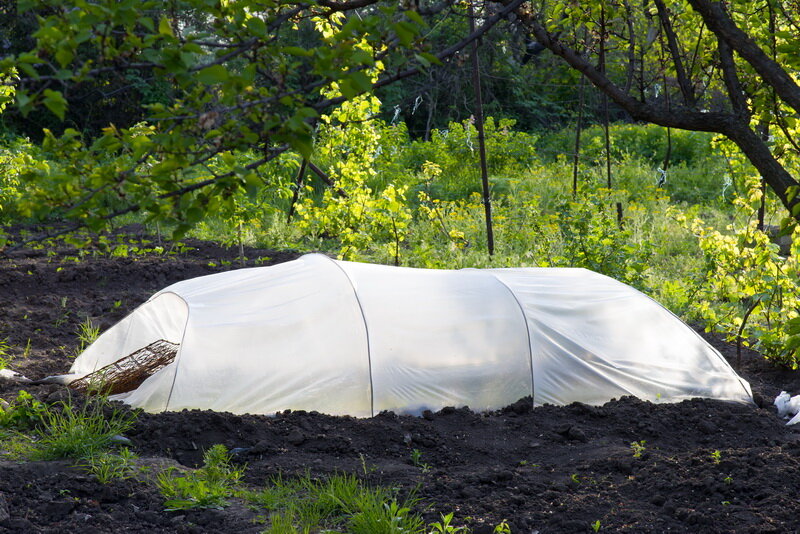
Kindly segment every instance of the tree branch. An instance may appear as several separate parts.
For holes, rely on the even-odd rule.
[[[695,103],[695,98],[693,89],[684,69],[677,40],[677,37],[673,28],[665,5],[663,0],[654,0],[662,27],[664,29],[667,42],[673,61],[676,71],[676,77],[684,99],[684,103],[689,107],[693,107]]]
[[[765,82],[774,88],[779,97],[800,114],[800,88],[791,77],[778,63],[774,61],[758,46],[756,42],[743,31],[737,27],[724,7],[722,3],[708,0],[688,0],[692,7],[700,14],[711,31],[722,39],[758,72]]]
[[[749,121],[750,113],[747,105],[747,101],[737,74],[736,67],[731,49],[723,39],[718,39],[718,50],[723,80],[726,86],[733,110],[738,115]]]
[[[573,49],[566,46],[552,36],[533,16],[525,17],[525,23],[530,27],[538,42],[566,61],[569,65],[583,74],[592,83],[624,109],[635,119],[648,121],[665,126],[690,130],[722,133],[729,128],[734,118],[730,113],[692,111],[687,109],[673,111],[660,108],[635,99],[616,85],[604,74],[595,68],[589,61]]]

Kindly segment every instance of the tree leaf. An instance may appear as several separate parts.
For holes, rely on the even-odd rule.
[[[173,31],[168,18],[166,16],[162,16],[159,21],[158,33],[162,35],[174,36]]]
[[[67,107],[67,102],[64,98],[61,92],[48,89],[45,89],[43,93],[44,95],[43,103],[50,111],[60,119],[63,120]]]
[[[224,82],[229,79],[229,74],[226,68],[221,65],[213,65],[208,67],[204,68],[197,72],[196,79],[201,83],[209,85]]]

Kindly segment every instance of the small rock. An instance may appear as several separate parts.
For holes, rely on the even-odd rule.
[[[432,411],[430,410],[424,410],[422,413],[422,417],[426,420],[431,421],[434,419],[434,415]]]
[[[76,503],[72,501],[52,501],[45,504],[41,507],[42,512],[47,516],[53,519],[58,520],[69,514],[76,507]]]
[[[70,390],[66,388],[58,388],[47,396],[44,401],[49,404],[55,404],[61,402],[67,402],[70,400],[71,396]]]
[[[702,420],[698,425],[699,430],[706,434],[716,433],[717,428],[710,420]]]
[[[495,474],[495,479],[499,482],[505,482],[510,480],[513,478],[513,474],[511,471],[507,470],[501,470]]]
[[[299,430],[295,429],[287,436],[287,441],[291,444],[297,446],[301,445],[305,441],[305,437]]]
[[[262,440],[258,442],[251,448],[250,447],[249,454],[253,455],[262,454],[271,450],[271,444],[266,440]]]
[[[132,446],[133,444],[131,440],[126,437],[122,435],[115,435],[110,438],[110,442],[113,444],[123,446]]]
[[[587,442],[588,439],[584,431],[577,427],[573,425],[569,430],[566,436],[569,439],[574,441]]]

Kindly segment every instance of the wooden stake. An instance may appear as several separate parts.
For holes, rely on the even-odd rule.
[[[486,157],[483,117],[482,96],[481,92],[478,53],[478,42],[476,40],[472,42],[472,59],[473,81],[476,103],[475,123],[478,135],[480,162],[481,178],[483,190],[483,201],[485,213],[488,252],[490,256],[494,254],[494,241],[492,221],[491,199],[490,195]],[[470,33],[474,33],[475,29],[475,18],[473,4],[470,0],[469,9]]]

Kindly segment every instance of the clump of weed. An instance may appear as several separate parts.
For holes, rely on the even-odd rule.
[[[204,465],[195,471],[184,475],[178,475],[173,468],[159,474],[157,478],[157,486],[166,500],[164,504],[165,510],[170,511],[200,508],[216,508],[220,509],[226,505],[228,499],[233,495],[236,485],[243,475],[243,469],[233,467],[227,449],[220,443],[209,448],[204,455]]]
[[[130,413],[111,407],[108,416],[105,412],[109,405],[106,398],[99,397],[84,401],[80,407],[72,400],[64,401],[46,409],[42,417],[43,421],[41,427],[37,427],[35,438],[35,446],[31,455],[35,460],[49,460],[66,458],[79,459],[89,458],[111,447],[115,437],[130,429],[134,421],[134,416]]]
[[[447,514],[441,514],[441,521],[436,522],[429,524],[430,534],[450,534],[467,533],[468,531],[466,527],[456,527],[451,524],[454,514],[451,512]]]
[[[85,459],[85,462],[79,465],[94,476],[101,484],[106,484],[115,479],[126,479],[131,477],[136,473],[137,469],[134,464],[138,456],[126,447],[121,449],[118,454],[103,451],[96,454]]]
[[[0,428],[5,430],[0,436],[4,448],[10,455],[37,460],[71,459],[82,460],[95,457],[111,447],[116,437],[129,429],[133,425],[134,417],[131,412],[124,412],[109,405],[106,397],[100,397],[83,401],[81,405],[71,398],[53,405],[48,405],[36,399],[23,389],[12,403],[0,403]]]
[[[75,333],[79,341],[79,344],[74,356],[78,356],[90,345],[99,337],[100,331],[100,327],[95,325],[88,316],[83,323],[79,323]]]
[[[15,400],[11,403],[0,403],[0,427],[9,429],[20,430],[28,430],[32,429],[37,425],[43,423],[45,415],[48,410],[47,406],[43,403],[24,390],[19,391]]]
[[[312,532],[332,530],[358,534],[385,534],[401,532],[422,532],[425,521],[411,509],[419,502],[414,492],[402,499],[399,498],[397,489],[367,486],[353,475],[337,474],[323,480],[313,479],[308,475],[287,481],[281,477],[274,478],[268,487],[258,492],[244,492],[245,499],[268,512],[271,528],[265,532],[275,534],[286,532]]]
[[[7,368],[11,362],[12,358],[10,354],[10,347],[8,337],[0,339],[0,370]]]
[[[421,469],[424,474],[430,471],[430,465],[422,461],[422,452],[418,449],[413,449],[411,452],[411,460],[413,465]]]
[[[646,441],[644,440],[637,441],[631,442],[630,446],[633,453],[633,457],[638,459],[643,455],[646,450],[646,445],[645,447]]]

